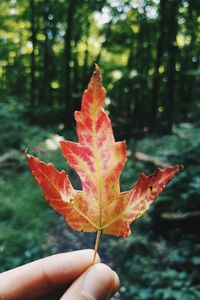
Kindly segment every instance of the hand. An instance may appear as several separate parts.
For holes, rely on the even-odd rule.
[[[97,257],[95,265],[91,265],[92,259],[94,254],[94,250],[83,250],[72,252],[54,255],[25,265],[0,274],[0,300],[30,300],[34,299],[63,300],[102,300],[109,299],[115,293],[119,286],[119,280],[117,274],[110,269],[107,265],[101,264],[98,255]]]

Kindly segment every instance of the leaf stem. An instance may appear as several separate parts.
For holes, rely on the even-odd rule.
[[[101,230],[98,230],[97,233],[96,238],[94,252],[95,250],[93,260],[92,262],[92,266],[95,262],[96,256],[98,250],[101,233]]]

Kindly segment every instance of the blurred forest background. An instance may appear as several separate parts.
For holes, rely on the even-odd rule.
[[[122,284],[116,299],[161,300],[193,300],[200,299],[200,242],[199,238],[200,200],[200,69],[199,59],[200,49],[200,0],[76,0],[72,1],[66,0],[0,0],[0,203],[0,272],[40,257],[63,251],[93,247],[95,235],[74,232],[66,226],[62,218],[55,214],[42,199],[41,192],[27,168],[23,154],[25,147],[45,161],[54,162],[59,169],[66,168],[75,186],[80,186],[79,180],[71,169],[67,167],[58,147],[58,141],[63,138],[76,140],[73,112],[80,108],[81,97],[94,68],[94,63],[98,63],[102,71],[104,85],[107,90],[106,108],[112,120],[114,132],[117,140],[124,139],[128,140],[128,162],[122,175],[122,190],[131,188],[142,170],[148,175],[158,167],[165,167],[169,164],[184,164],[186,170],[176,177],[147,215],[132,226],[133,235],[127,240],[106,236],[102,238],[100,253],[106,263],[110,264],[119,273]]]

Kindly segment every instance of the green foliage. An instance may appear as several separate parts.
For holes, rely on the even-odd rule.
[[[172,187],[159,197],[161,203],[157,202],[156,208],[159,208],[154,213],[161,213],[162,209],[168,207],[168,211],[177,212],[200,211],[200,172],[199,168],[200,160],[200,135],[199,128],[189,124],[182,124],[175,128],[172,135],[154,138],[146,138],[138,142],[137,146],[137,150],[146,153],[151,156],[155,157],[161,161],[173,164],[183,164],[185,168],[184,172],[177,176],[170,185]],[[147,164],[147,168],[152,169],[152,165]]]
[[[0,154],[5,153],[11,149],[16,149],[22,152],[28,147],[33,147],[51,135],[47,130],[41,130],[41,128],[37,126],[30,125],[30,122],[26,121],[25,115],[27,110],[27,108],[23,102],[19,102],[19,100],[15,98],[8,99],[8,101],[0,103],[0,120],[1,118],[0,126],[1,146],[0,150]]]
[[[16,176],[10,172],[5,176],[0,178],[0,197],[1,201],[0,220],[0,271],[12,268],[29,261],[40,257],[49,252],[48,247],[44,245],[47,243],[45,235],[47,232],[49,227],[55,226],[55,222],[52,213],[44,201],[41,201],[41,192],[35,187],[35,183],[32,179],[28,172]]]
[[[187,239],[180,239],[175,241],[169,240],[167,241],[163,238],[153,238],[151,234],[146,233],[150,225],[146,223],[146,232],[139,225],[134,228],[134,236],[130,238],[128,242],[125,243],[121,240],[120,242],[112,241],[111,244],[113,256],[117,257],[115,262],[121,275],[122,286],[121,291],[122,299],[137,299],[150,300],[169,299],[178,300],[185,299],[194,300],[199,298],[200,292],[198,263],[199,265],[200,245],[198,239],[193,236],[187,236]],[[191,244],[193,244],[192,254],[191,252]],[[120,252],[120,256],[116,254]],[[194,264],[195,261],[197,265]]]

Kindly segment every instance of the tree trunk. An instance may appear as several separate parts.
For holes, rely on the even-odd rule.
[[[165,28],[166,16],[166,2],[165,0],[161,0],[160,3],[160,17],[159,32],[159,36],[157,44],[156,54],[155,69],[153,81],[152,90],[151,109],[151,122],[150,126],[153,131],[156,128],[157,118],[158,101],[159,81],[159,68],[161,64],[164,47]]]
[[[31,12],[31,40],[32,44],[31,61],[31,80],[30,99],[30,107],[32,112],[34,108],[36,103],[36,86],[35,73],[36,67],[35,60],[35,56],[36,38],[36,31],[35,12],[35,1],[33,0],[31,0],[30,4]]]
[[[43,83],[43,89],[42,93],[43,97],[42,102],[46,105],[50,104],[51,93],[50,86],[50,71],[49,69],[50,61],[49,38],[50,31],[49,24],[49,18],[48,20],[49,12],[49,6],[48,1],[45,1],[44,4],[43,12],[44,24],[44,33],[45,37],[44,46],[44,57],[43,76],[44,80]]]
[[[191,110],[191,108],[195,101],[198,97],[199,96],[195,95],[195,91],[197,91],[196,86],[196,76],[195,76],[191,74],[189,76],[189,71],[193,70],[198,69],[198,55],[196,54],[196,50],[195,46],[197,37],[195,34],[195,29],[197,28],[197,24],[195,22],[193,15],[193,13],[195,9],[194,2],[189,0],[188,5],[188,16],[186,24],[187,28],[187,33],[191,38],[190,44],[182,50],[184,54],[183,57],[182,65],[181,69],[184,70],[181,74],[181,78],[178,80],[181,82],[180,87],[180,99],[182,103],[180,107],[181,114],[182,114],[181,118],[183,121],[188,118],[189,113]],[[196,60],[194,63],[191,59],[196,56]]]
[[[75,1],[69,1],[68,11],[67,16],[67,26],[66,33],[64,38],[65,44],[64,58],[65,72],[64,96],[64,100],[66,113],[66,117],[68,121],[68,127],[71,127],[72,115],[73,105],[71,89],[71,71],[70,62],[72,53],[71,46],[71,42],[73,30],[73,23],[75,12]]]
[[[89,21],[88,23],[86,35],[86,39],[85,43],[86,47],[84,55],[84,61],[83,70],[83,74],[82,79],[83,77],[83,82],[84,88],[88,82],[89,70],[88,71],[89,67],[88,65],[89,51],[88,46],[89,30]]]
[[[177,28],[177,16],[178,4],[178,0],[173,0],[175,1],[169,1],[169,8],[168,13],[169,11],[168,26],[168,38],[169,36],[168,45],[168,55],[169,57],[167,69],[167,76],[168,80],[167,85],[167,93],[166,112],[166,132],[169,133],[171,132],[173,123],[174,116],[175,96],[175,76],[176,48],[175,44],[176,40]]]
[[[135,95],[134,91],[135,83],[134,78],[130,78],[127,82],[128,86],[128,96],[126,100],[126,108],[125,106],[126,113],[126,117],[128,121],[129,119],[128,126],[132,128],[135,124],[134,123],[135,119],[134,121],[133,111],[135,111],[135,105],[136,107],[135,99]],[[129,54],[127,66],[127,69],[130,75],[132,70],[133,70],[135,65],[134,56],[134,42],[135,36],[132,32],[131,34],[129,49],[130,49]]]

